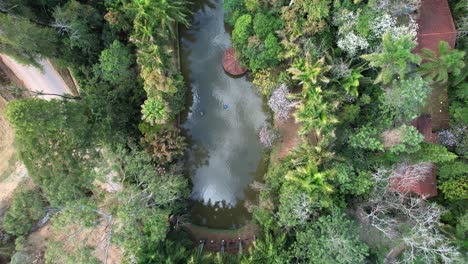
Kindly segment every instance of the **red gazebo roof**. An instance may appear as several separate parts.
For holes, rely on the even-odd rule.
[[[417,33],[418,45],[414,50],[417,54],[422,48],[427,48],[436,51],[440,41],[444,41],[448,42],[451,48],[455,48],[456,37],[457,33],[447,0],[422,0],[420,9],[419,10],[419,17],[417,21],[418,25],[418,35]]]
[[[239,62],[236,58],[235,55],[235,51],[232,47],[227,50],[224,53],[222,62],[223,64],[224,70],[230,74],[235,76],[244,75],[247,70],[246,68],[242,68]]]

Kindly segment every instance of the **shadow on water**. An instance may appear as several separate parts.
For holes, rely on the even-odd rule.
[[[191,197],[191,221],[196,224],[214,228],[237,228],[249,222],[252,217],[245,207],[246,201],[256,201],[257,194],[249,185],[255,180],[261,180],[266,169],[262,156],[263,150],[258,138],[258,132],[268,119],[262,108],[263,102],[246,77],[232,78],[225,73],[222,64],[222,57],[225,50],[231,46],[229,33],[230,29],[224,23],[222,0],[194,1],[192,24],[190,28],[181,28],[181,69],[188,87],[191,92],[186,105],[190,106],[183,123],[183,127],[192,143],[187,155],[187,171],[191,176],[193,185]]]

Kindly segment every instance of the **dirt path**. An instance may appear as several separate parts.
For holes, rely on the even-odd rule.
[[[275,128],[279,131],[281,138],[277,145],[275,152],[273,156],[273,160],[276,161],[285,158],[289,153],[293,149],[300,143],[300,137],[298,133],[300,126],[299,124],[295,122],[295,119],[291,112],[289,118],[282,122],[275,120]]]
[[[12,58],[2,54],[0,54],[0,57],[4,64],[11,69],[12,72],[24,83],[25,87],[31,91],[40,92],[51,94],[57,94],[61,95],[66,94],[70,94],[70,90],[64,80],[61,76],[54,68],[51,64],[49,60],[41,60],[40,63],[43,69],[43,71],[33,66],[23,65],[17,62]],[[46,95],[41,96],[46,99],[50,99],[58,96]]]

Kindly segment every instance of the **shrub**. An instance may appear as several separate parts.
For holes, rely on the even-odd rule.
[[[167,102],[162,99],[161,97],[157,96],[158,97],[153,97],[146,99],[142,107],[143,120],[144,120],[152,125],[157,124],[163,124],[169,122],[173,117],[170,109]]]
[[[45,214],[44,205],[43,200],[41,196],[37,190],[20,190],[15,192],[11,205],[4,216],[3,225],[4,228],[7,233],[17,236],[20,236],[28,234],[35,223],[41,219]]]

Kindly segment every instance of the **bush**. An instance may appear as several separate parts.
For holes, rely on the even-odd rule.
[[[255,17],[253,21],[253,29],[255,33],[261,40],[265,40],[267,36],[271,33],[273,33],[281,27],[281,20],[279,20],[272,16],[268,14],[258,13]]]
[[[25,235],[29,233],[34,224],[41,219],[44,215],[44,204],[41,195],[35,190],[22,190],[15,192],[13,198],[12,203],[10,207],[7,211],[3,220],[3,226],[6,232],[13,235],[18,236]]]
[[[125,82],[130,82],[133,78],[133,72],[129,69],[133,62],[129,49],[124,46],[116,39],[109,48],[102,51],[100,57],[100,66],[102,73],[102,78],[107,81],[114,85]]]
[[[463,161],[453,161],[455,162],[446,163],[438,167],[438,187],[441,191],[446,199],[451,200],[461,200],[468,199],[468,178],[466,177],[468,174],[468,164]]]

